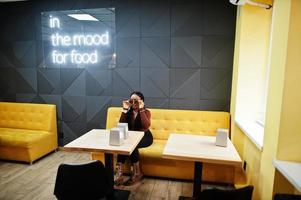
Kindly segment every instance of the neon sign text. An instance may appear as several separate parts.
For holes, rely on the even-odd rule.
[[[50,35],[50,45],[54,48],[50,54],[52,63],[57,64],[62,64],[62,65],[70,63],[73,64],[94,64],[98,63],[100,58],[101,58],[100,54],[97,49],[101,46],[109,46],[110,41],[109,32],[105,31],[104,33],[96,34],[98,33],[86,34],[64,34],[57,32]],[[49,25],[51,29],[56,29],[61,28],[61,24],[60,19],[56,17],[50,16]],[[75,49],[76,47],[80,47],[81,50]],[[73,47],[72,51],[67,47]]]
[[[60,20],[56,17],[54,17],[50,16],[50,18],[49,22],[50,28],[56,28],[54,27],[60,28]]]
[[[98,60],[98,54],[97,50],[93,50],[95,51],[88,53],[89,52],[81,53],[77,52],[79,51],[73,50],[69,53],[70,52],[60,52],[56,50],[55,50],[53,51],[52,52],[52,62],[56,64],[66,64],[69,62],[71,62],[73,64],[96,64]]]
[[[51,37],[51,42],[52,46],[92,46],[109,45],[109,34],[107,30],[104,34],[86,34],[88,35],[80,34],[76,34],[71,36],[69,35],[61,35],[58,33],[52,34]]]

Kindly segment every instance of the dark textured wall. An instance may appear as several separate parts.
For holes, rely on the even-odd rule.
[[[6,101],[52,103],[57,105],[60,145],[64,144],[93,128],[105,128],[107,106],[121,106],[121,100],[126,99],[133,90],[140,90],[146,95],[146,106],[156,108],[166,108],[208,110],[229,110],[231,87],[234,41],[236,8],[226,0],[201,0],[191,1],[187,0],[169,1],[158,0],[148,1],[136,0],[96,1],[79,1],[73,0],[53,1],[32,1],[0,4],[1,29],[0,34],[0,101]],[[54,10],[65,10],[85,8],[99,8],[102,7],[116,7],[116,45],[117,61],[116,68],[110,69],[106,67],[77,69],[69,68],[43,68],[43,55],[40,12]]]

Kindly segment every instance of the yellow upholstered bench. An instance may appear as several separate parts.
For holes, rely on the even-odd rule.
[[[166,109],[149,109],[151,112],[151,125],[150,129],[153,134],[154,140],[153,144],[149,147],[140,149],[142,170],[145,175],[170,178],[193,180],[194,163],[189,161],[180,161],[165,159],[161,157],[166,143],[170,133],[197,134],[215,136],[217,128],[223,128],[230,129],[230,114],[226,112],[202,111],[176,110]],[[234,184],[234,176],[235,168],[231,166],[203,163],[203,180],[206,181],[226,183]],[[121,108],[113,107],[108,109],[106,128],[109,129],[117,125],[121,112]],[[96,153],[92,153],[92,158],[95,159],[103,160],[103,155]]]
[[[56,105],[21,103],[12,103],[0,102],[0,159],[20,161],[23,161],[31,163],[37,159],[56,149],[58,147],[57,136]]]

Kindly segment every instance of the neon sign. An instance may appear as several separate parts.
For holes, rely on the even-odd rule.
[[[49,26],[51,30],[56,29],[55,33],[50,34],[50,45],[54,48],[50,53],[52,64],[62,64],[60,65],[68,64],[95,64],[99,62],[102,57],[98,51],[99,47],[103,46],[106,47],[110,46],[110,38],[109,31],[105,31],[101,33],[83,34],[66,34],[58,32],[62,28],[59,18],[50,15],[49,20]]]
[[[52,46],[92,46],[109,45],[109,34],[107,30],[104,34],[86,34],[88,35],[80,34],[76,34],[72,36],[68,35],[61,35],[58,33],[51,35],[51,42]]]
[[[58,18],[50,16],[49,24],[50,28],[56,28],[54,27],[60,28],[60,20]]]
[[[68,60],[71,61],[72,64],[96,64],[98,61],[98,55],[97,50],[92,51],[94,52],[88,53],[89,52],[81,53],[77,52],[79,51],[73,50],[69,53],[60,52],[56,50],[53,50],[52,53],[52,61],[53,63],[62,64],[67,64]]]

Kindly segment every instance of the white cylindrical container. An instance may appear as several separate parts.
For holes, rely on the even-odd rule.
[[[229,132],[228,129],[226,129],[218,128],[216,134],[216,145],[218,146],[227,147],[227,143],[228,137]]]
[[[111,130],[110,128],[109,143],[109,144],[115,146],[119,146],[123,144],[124,142],[124,140],[122,136],[121,138],[121,134],[123,134],[120,130],[120,128],[112,128]]]
[[[128,131],[128,123],[118,123],[117,127],[121,129],[123,133],[123,137],[124,139],[128,139],[129,136]]]

